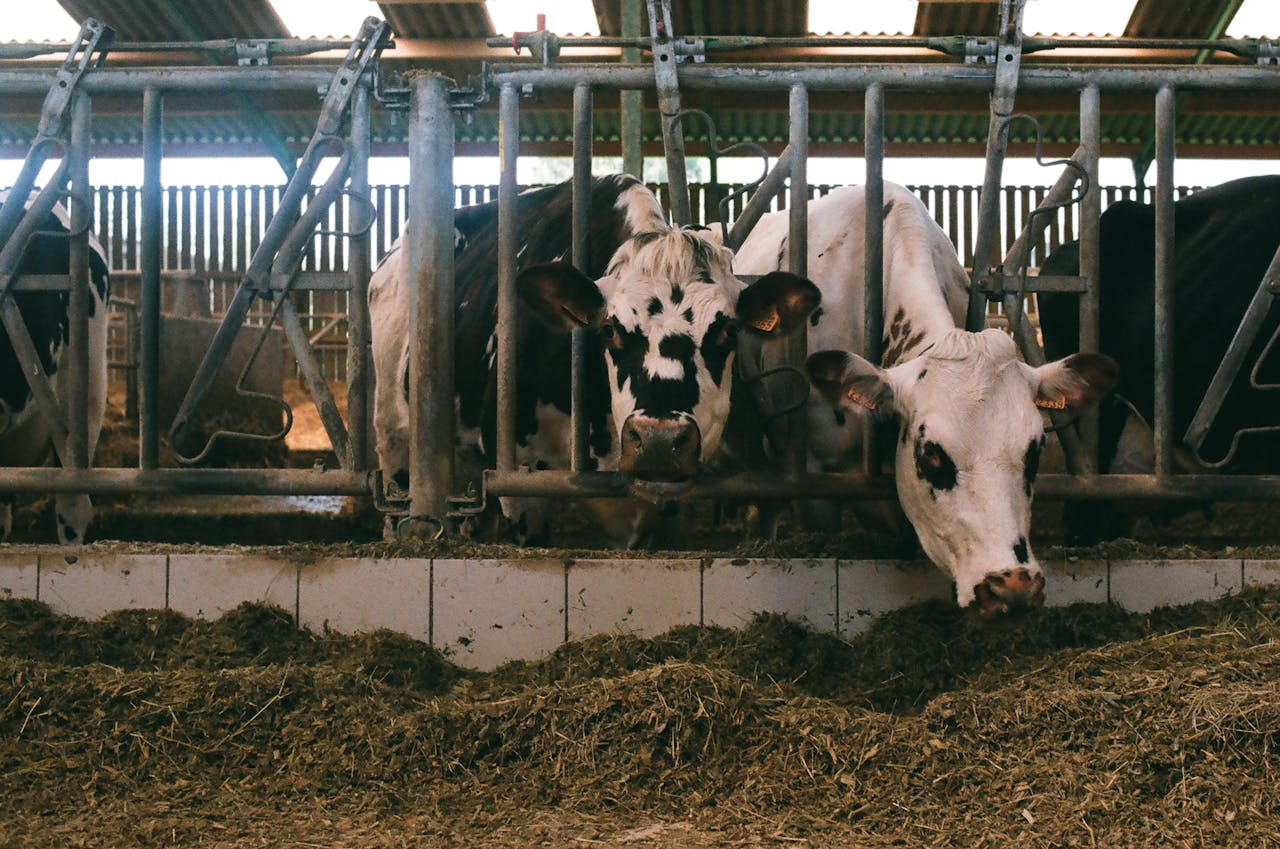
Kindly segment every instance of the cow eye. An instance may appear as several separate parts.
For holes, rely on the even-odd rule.
[[[600,329],[601,336],[605,343],[611,347],[616,348],[620,347],[621,343],[621,334],[614,318],[610,317],[605,320]]]
[[[723,327],[721,333],[720,343],[727,347],[735,345],[738,336],[739,326],[734,322],[728,322]]]

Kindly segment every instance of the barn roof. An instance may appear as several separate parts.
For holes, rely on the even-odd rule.
[[[171,0],[57,0],[65,12],[66,42],[81,18],[94,17],[116,28],[119,45],[108,60],[108,67],[186,64],[195,66],[234,63],[234,57],[191,51],[161,54],[129,50],[129,42],[183,42],[222,39],[288,38],[295,35],[270,0],[238,0],[232,3],[176,3]],[[314,130],[320,98],[311,94],[208,97],[172,96],[166,99],[164,131],[167,154],[260,154],[284,148],[300,151]],[[479,0],[338,0],[350,4],[353,21],[372,13],[388,21],[396,32],[396,46],[384,55],[387,70],[434,69],[462,82],[480,74],[483,62],[516,62],[510,47],[491,47],[485,40],[498,34],[490,7]],[[1244,93],[1227,97],[1187,94],[1179,101],[1179,155],[1280,158],[1280,104],[1275,97]],[[894,92],[887,103],[886,132],[891,155],[981,155],[988,125],[985,96],[931,97]],[[747,35],[792,37],[808,35],[810,3],[805,0],[679,0],[673,3],[673,28],[678,35]],[[1163,37],[1218,38],[1228,33],[1236,17],[1264,20],[1257,8],[1275,0],[1186,0],[1173,15],[1166,0],[1114,0],[1132,8],[1122,34],[1128,38]],[[787,103],[783,94],[690,94],[686,103],[711,112],[725,141],[750,139],[778,149],[787,138]],[[961,61],[922,48],[885,50],[819,48],[791,43],[752,51],[710,55],[708,62]],[[861,98],[814,92],[810,104],[813,154],[852,154],[862,138]],[[995,35],[999,3],[926,0],[916,3],[912,36]],[[1103,99],[1103,155],[1136,156],[1151,143],[1153,122],[1150,96],[1109,95]],[[567,154],[573,130],[568,95],[549,93],[522,107],[522,154]],[[141,148],[140,96],[100,95],[95,103],[94,140],[97,155],[137,155]],[[1049,154],[1069,152],[1077,135],[1076,101],[1073,97],[1021,96],[1017,107],[1042,119]],[[0,156],[23,156],[35,133],[43,97],[29,93],[0,100]],[[1230,53],[1167,48],[1124,51],[1124,62],[1167,64],[1239,64],[1253,61]],[[497,121],[492,102],[458,127],[458,153],[496,153]],[[596,153],[616,153],[620,121],[616,94],[598,93],[595,102]],[[402,153],[407,139],[406,122],[375,109],[374,153]],[[1026,53],[1025,64],[1117,62],[1115,55],[1093,49]],[[619,0],[581,0],[592,4],[599,33],[606,36],[622,33]],[[0,68],[53,68],[63,57],[57,51],[26,58],[3,58],[6,45],[0,42]],[[645,146],[652,153],[661,149],[654,94],[646,93]],[[617,47],[592,47],[562,61],[618,61]],[[310,56],[278,57],[274,62],[335,65],[342,53],[331,51]],[[1025,153],[1033,137],[1030,124],[1013,126],[1011,151]],[[1087,19],[1071,29],[1088,31]],[[1280,30],[1248,34],[1280,36]],[[1083,9],[1090,0],[1072,0]],[[879,0],[904,5],[909,0]]]

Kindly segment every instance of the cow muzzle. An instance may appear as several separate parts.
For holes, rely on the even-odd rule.
[[[970,608],[981,618],[987,620],[1012,614],[1022,613],[1043,606],[1045,595],[1044,591],[1045,581],[1043,573],[1032,573],[1027,567],[987,574],[974,588],[975,598]]]
[[[701,467],[701,436],[696,423],[683,419],[662,419],[641,415],[632,415],[624,422],[621,433],[621,453],[618,470],[627,477],[635,494],[650,500],[662,500],[679,497],[689,490]]]

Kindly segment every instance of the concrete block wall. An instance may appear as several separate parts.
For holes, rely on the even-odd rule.
[[[866,629],[879,614],[904,606],[953,596],[949,580],[927,562],[815,559],[615,559],[581,560],[329,559],[299,563],[281,555],[225,553],[131,554],[14,548],[0,551],[0,598],[35,598],[66,614],[95,619],[115,609],[168,607],[194,617],[214,619],[244,601],[267,602],[291,611],[301,627],[352,633],[387,627],[436,646],[461,665],[487,669],[509,660],[541,658],[565,641],[607,632],[652,636],[689,623],[741,628],[760,611],[784,614],[817,630],[850,636]],[[1140,613],[1160,606],[1217,598],[1250,585],[1280,583],[1280,560],[1219,560],[1046,561],[1048,601],[1052,605],[1110,601]]]

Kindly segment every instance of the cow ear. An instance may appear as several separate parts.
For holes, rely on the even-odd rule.
[[[523,302],[529,306],[541,322],[554,331],[566,333],[576,328],[599,326],[604,314],[605,301],[596,283],[569,263],[555,262],[530,267],[521,272],[516,279],[516,288]]]
[[[1036,381],[1036,406],[1047,409],[1080,410],[1098,402],[1102,397],[1113,390],[1119,382],[1120,373],[1118,364],[1111,357],[1094,353],[1077,353],[1034,369]]]
[[[886,373],[858,355],[838,350],[827,350],[813,354],[807,359],[805,367],[811,383],[829,403],[838,408],[848,409],[858,406],[871,410],[885,411],[892,405],[893,392]]]
[[[788,272],[774,271],[764,276],[741,292],[737,306],[737,315],[742,326],[755,333],[772,336],[784,336],[798,328],[819,305],[822,296],[817,287],[808,280]]]

